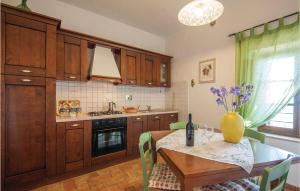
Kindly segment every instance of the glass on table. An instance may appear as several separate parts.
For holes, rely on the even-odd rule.
[[[214,135],[214,127],[212,126],[207,126],[205,130],[205,135],[209,142],[213,137]]]

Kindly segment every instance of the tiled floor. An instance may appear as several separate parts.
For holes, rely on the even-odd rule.
[[[143,183],[142,182],[142,177],[140,161],[137,159],[123,163],[110,167],[79,176],[49,185],[34,189],[34,191],[90,191],[88,190],[95,191],[141,191]]]

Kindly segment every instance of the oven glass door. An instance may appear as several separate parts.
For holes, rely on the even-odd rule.
[[[93,132],[93,139],[92,143],[93,151],[93,157],[102,155],[122,150],[126,149],[125,148],[125,127],[118,127],[114,128],[104,128]]]

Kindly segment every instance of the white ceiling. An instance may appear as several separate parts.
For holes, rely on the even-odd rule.
[[[165,37],[170,36],[178,31],[188,28],[177,21],[177,13],[183,6],[191,0],[59,0],[61,1],[93,12],[130,25],[160,36]],[[238,23],[240,27],[244,25],[241,22],[247,23],[247,20],[250,20],[249,24],[259,24],[291,13],[299,10],[299,0],[218,0],[222,2],[225,8],[224,14],[218,22],[224,25],[233,25]]]

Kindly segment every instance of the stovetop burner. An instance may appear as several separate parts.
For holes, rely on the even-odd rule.
[[[88,115],[92,117],[95,116],[109,115],[118,114],[122,114],[122,112],[120,111],[95,111],[91,112],[88,112]]]

